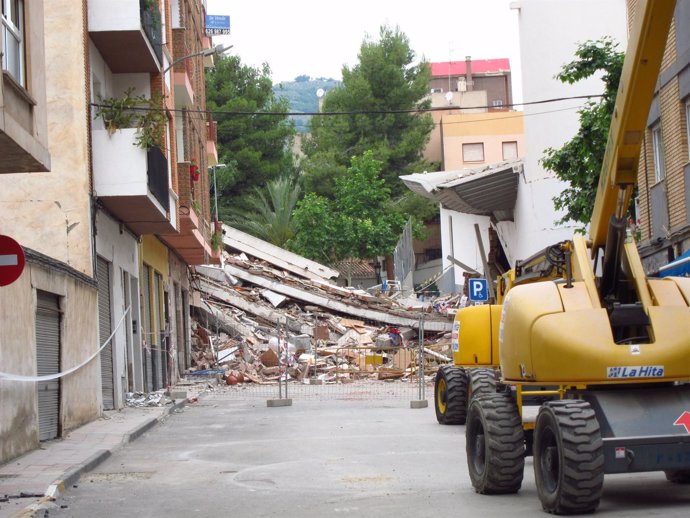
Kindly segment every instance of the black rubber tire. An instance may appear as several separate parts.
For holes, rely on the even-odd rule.
[[[468,407],[471,400],[472,399],[482,395],[493,394],[497,393],[497,372],[492,368],[472,368],[467,369],[468,377]]]
[[[477,397],[471,401],[468,412],[466,430],[466,453],[470,478],[475,491],[482,494],[506,494],[518,492],[522,483],[524,472],[524,435],[521,418],[515,402],[511,396],[506,394],[492,394]]]
[[[667,480],[673,483],[678,484],[690,484],[690,470],[668,470],[664,472]]]
[[[460,425],[465,424],[467,413],[467,395],[468,379],[467,374],[464,368],[452,366],[443,366],[438,371],[435,379],[434,396],[436,415],[438,423],[446,425]]]
[[[539,410],[534,433],[534,466],[537,491],[544,510],[556,514],[576,514],[593,512],[598,507],[602,492],[604,476],[604,454],[600,428],[594,411],[586,401],[578,400],[559,400],[545,403]]]

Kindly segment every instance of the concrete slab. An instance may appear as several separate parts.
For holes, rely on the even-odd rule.
[[[277,407],[292,406],[292,399],[290,398],[285,398],[283,399],[273,399],[267,400],[267,406],[270,407]]]

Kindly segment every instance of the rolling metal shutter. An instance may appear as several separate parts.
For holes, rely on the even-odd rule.
[[[98,299],[99,329],[100,346],[109,337],[112,331],[111,312],[111,295],[109,269],[109,263],[98,256],[97,263]],[[103,409],[108,410],[114,409],[113,357],[112,339],[105,348],[100,353],[102,389]]]
[[[151,311],[150,276],[150,266],[144,265],[143,279],[141,279],[143,296],[143,316],[142,335],[147,345],[144,350],[144,363],[145,385],[147,392],[151,392],[154,390],[153,369],[152,355],[153,337],[151,333],[152,328]]]
[[[37,290],[36,329],[36,341],[37,375],[42,376],[60,373],[60,323],[59,296]],[[60,430],[60,379],[37,382],[39,423],[39,440],[43,441],[58,438]]]
[[[163,364],[165,357],[163,350],[160,313],[161,309],[160,288],[161,284],[159,273],[154,273],[154,285],[153,289],[154,301],[154,319],[155,325],[151,328],[156,330],[157,334],[152,334],[152,339],[155,335],[155,348],[153,358],[154,358],[155,368],[154,372],[156,373],[155,382],[155,389],[157,390],[163,387],[165,382],[164,373],[164,368]]]

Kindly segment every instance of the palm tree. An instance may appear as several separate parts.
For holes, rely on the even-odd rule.
[[[231,215],[228,223],[234,227],[280,247],[284,246],[286,242],[294,236],[294,228],[292,222],[292,213],[300,196],[301,190],[298,184],[286,177],[282,177],[268,182],[264,190],[255,187],[254,193],[247,200],[248,210]]]

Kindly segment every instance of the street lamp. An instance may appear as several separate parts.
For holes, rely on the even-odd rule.
[[[216,170],[225,168],[227,164],[221,163],[215,165],[209,166],[209,169],[212,169],[213,177],[214,201],[214,222],[216,225],[219,220],[218,217],[218,206],[217,199],[218,201],[217,191]]]
[[[193,57],[199,56],[203,56],[220,55],[233,47],[232,45],[225,47],[221,44],[214,47],[197,52],[179,58],[172,61],[163,71],[163,75],[175,65],[180,62]]]

